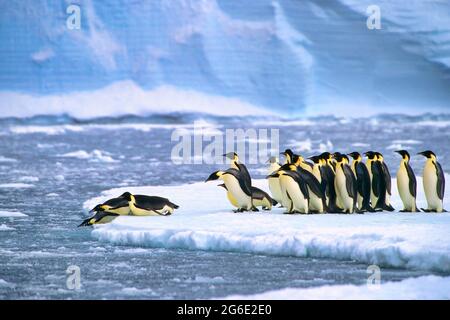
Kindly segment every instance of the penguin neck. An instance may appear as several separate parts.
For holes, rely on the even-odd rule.
[[[134,195],[130,195],[130,201],[128,201],[132,203],[135,204],[135,199]]]

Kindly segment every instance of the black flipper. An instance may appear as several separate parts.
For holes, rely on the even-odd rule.
[[[437,194],[439,198],[439,199],[443,200],[445,192],[445,178],[444,173],[441,166],[438,162],[435,162],[436,171],[437,177]]]

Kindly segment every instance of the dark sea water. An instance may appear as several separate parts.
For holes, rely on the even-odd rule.
[[[91,237],[91,228],[76,228],[88,214],[81,208],[84,202],[105,190],[120,186],[173,185],[204,180],[218,165],[174,165],[170,159],[171,151],[176,143],[170,140],[174,129],[188,130],[196,118],[216,130],[231,128],[279,129],[280,149],[289,147],[307,156],[329,149],[342,152],[376,150],[384,154],[394,176],[400,159],[393,151],[404,147],[414,153],[431,148],[438,155],[445,172],[450,172],[450,117],[426,115],[417,117],[397,115],[350,119],[335,117],[328,117],[294,120],[227,118],[175,114],[167,116],[110,118],[81,121],[65,117],[38,117],[30,119],[0,119],[0,211],[19,211],[27,217],[0,217],[0,299],[105,299],[127,298],[136,299],[204,298],[221,297],[233,294],[251,294],[288,287],[307,287],[328,284],[364,284],[367,278],[366,265],[351,261],[256,255],[245,253],[187,251],[174,249],[121,246],[100,242]],[[383,269],[382,281],[395,280],[421,275],[426,272],[400,269]],[[66,270],[72,264],[81,269],[81,290],[69,290],[66,284]],[[254,178],[263,178],[262,164],[248,166]],[[417,156],[411,161],[416,174],[420,174],[423,159]]]

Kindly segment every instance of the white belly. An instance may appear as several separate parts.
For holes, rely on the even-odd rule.
[[[340,167],[336,170],[335,185],[336,193],[343,210],[352,212],[353,210],[353,200],[348,194],[346,186],[346,179],[343,171]]]
[[[317,211],[321,213],[325,212],[324,211],[322,199],[312,192],[310,188],[308,187],[310,199],[309,200],[309,209],[312,210]]]
[[[402,162],[397,173],[397,185],[400,197],[403,203],[404,207],[405,210],[412,211],[416,211],[416,200],[411,194],[409,188],[409,178],[405,166]]]
[[[287,194],[287,187],[283,177],[283,180],[281,176],[280,175],[279,181],[281,192],[281,202],[282,206],[286,208],[288,212],[293,211],[292,202],[290,199]]]
[[[284,187],[286,191],[289,195],[291,199],[292,203],[293,211],[296,211],[304,213],[308,213],[308,202],[301,191],[299,186],[291,177],[284,175],[283,174],[280,178],[280,182]]]
[[[251,201],[251,197],[244,193],[239,184],[239,182],[234,176],[227,174],[223,176],[222,177],[222,178],[226,186],[228,191],[230,192],[236,201],[240,208],[243,208],[249,210],[252,208]]]
[[[272,195],[272,198],[281,204],[282,202],[282,193],[279,178],[270,178],[268,179],[269,189]]]
[[[423,182],[424,190],[428,205],[428,209],[436,210],[441,213],[443,208],[442,200],[438,198],[437,191],[437,178],[435,166],[433,164],[430,160],[427,160],[424,170],[423,175]]]

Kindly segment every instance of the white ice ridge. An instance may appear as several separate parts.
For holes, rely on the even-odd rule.
[[[223,189],[217,186],[218,182],[199,183],[177,186],[158,186],[119,188],[106,191],[99,197],[91,199],[84,204],[84,209],[90,209],[98,203],[112,197],[118,196],[126,190],[136,194],[158,195],[166,197],[181,207],[170,217],[136,217],[132,216],[120,217],[109,224],[97,226],[91,234],[98,240],[121,244],[152,247],[177,248],[196,250],[229,251],[276,255],[286,255],[302,257],[321,257],[356,261],[383,266],[450,272],[450,213],[433,214],[429,213],[382,213],[348,214],[285,215],[280,207],[269,212],[249,213],[233,213]],[[392,203],[397,210],[402,209],[394,178]],[[422,180],[418,177],[418,207],[425,206],[422,187]],[[253,180],[255,185],[267,190],[267,182],[263,180]],[[450,208],[450,193],[447,187],[445,207]]]
[[[415,278],[410,278],[402,281],[382,283],[379,287],[375,286],[362,285],[358,286],[354,285],[339,285],[329,286],[329,285],[312,288],[290,288],[266,292],[258,294],[243,296],[235,295],[226,297],[225,299],[238,300],[266,300],[270,299],[275,300],[313,300],[317,299],[332,300],[391,300],[395,299],[402,300],[429,300],[440,299],[445,300],[450,299],[450,277],[426,276]]]
[[[0,217],[26,217],[27,215],[20,212],[14,211],[10,211],[0,210]]]

